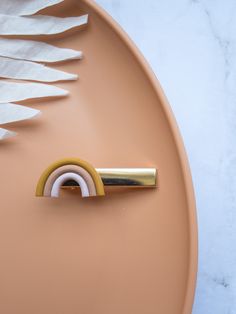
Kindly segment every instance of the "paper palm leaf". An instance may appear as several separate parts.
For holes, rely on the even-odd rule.
[[[45,8],[63,2],[63,0],[2,0],[0,4],[0,43],[0,125],[34,118],[38,116],[41,111],[24,106],[11,103],[28,99],[48,97],[61,97],[66,96],[68,92],[56,86],[38,83],[28,82],[21,82],[17,83],[16,80],[25,80],[47,82],[68,81],[77,79],[77,75],[72,73],[68,73],[54,69],[38,62],[48,63],[73,60],[82,58],[82,52],[69,49],[56,47],[47,43],[32,40],[32,35],[50,35],[62,33],[72,28],[79,27],[87,23],[88,17],[87,15],[76,17],[67,17],[63,18],[41,15],[32,15]],[[0,128],[0,140],[8,138],[16,135],[16,133],[4,128]],[[31,35],[31,39],[17,39],[15,35]],[[8,38],[3,38],[7,34]],[[14,38],[9,38],[13,34]],[[11,79],[6,81],[4,78]]]

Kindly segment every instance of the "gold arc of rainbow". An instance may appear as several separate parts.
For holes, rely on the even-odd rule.
[[[40,178],[37,185],[36,190],[36,196],[58,197],[59,195],[60,188],[66,181],[71,180],[76,181],[80,187],[81,191],[82,197],[99,196],[105,196],[104,186],[101,177],[98,173],[94,167],[87,162],[78,158],[65,158],[55,162],[45,169]]]

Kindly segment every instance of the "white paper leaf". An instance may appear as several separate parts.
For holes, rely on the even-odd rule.
[[[49,44],[42,42],[30,40],[0,38],[0,56],[8,57],[16,59],[21,59],[30,61],[43,62],[56,62],[73,59],[82,59],[82,52],[70,49],[63,48],[59,48]]]
[[[12,131],[7,130],[2,128],[0,128],[0,140],[6,139],[7,138],[12,137],[16,135],[18,134]]]
[[[42,9],[59,3],[63,1],[64,0],[1,0],[0,3],[0,13],[2,14],[15,15],[30,15],[35,13]]]
[[[0,35],[45,35],[56,34],[61,33],[72,28],[86,24],[88,20],[88,15],[85,15],[77,17],[68,17],[64,18],[56,17],[41,15],[37,15],[28,17],[16,16],[0,14]]]
[[[34,109],[28,107],[10,103],[3,103],[1,104],[0,105],[0,124],[4,124],[34,118],[40,115],[42,113],[38,110]]]
[[[37,81],[48,82],[52,82],[66,80],[74,80],[78,78],[77,74],[72,74],[61,71],[33,62],[28,61],[11,59],[3,57],[0,57],[0,77],[5,78],[17,79]]]
[[[65,90],[55,86],[51,85],[36,83],[25,83],[5,82],[1,81],[0,84],[0,103],[4,103],[15,102],[24,100],[29,99],[47,97],[57,97],[64,96],[68,95],[68,91]]]

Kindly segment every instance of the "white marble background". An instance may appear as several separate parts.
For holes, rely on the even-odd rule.
[[[188,154],[192,172],[197,202],[199,229],[199,270],[196,295],[193,314],[236,314],[236,195],[235,191],[236,185],[236,0],[96,0],[99,4],[111,14],[121,25],[135,42],[151,65],[161,84],[169,100],[182,134]]]

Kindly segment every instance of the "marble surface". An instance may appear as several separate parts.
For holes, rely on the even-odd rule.
[[[119,0],[96,0],[99,4],[111,14],[121,25],[135,42],[151,65],[161,84],[168,98],[182,134],[191,166],[197,202],[199,229],[199,269],[197,287],[193,314],[236,314],[236,192],[236,87],[236,0],[230,0]]]

